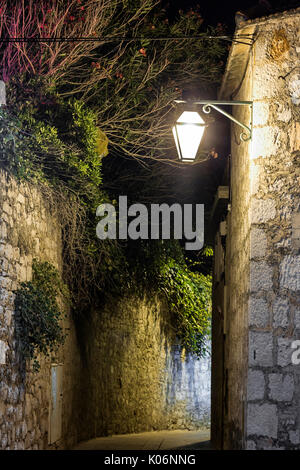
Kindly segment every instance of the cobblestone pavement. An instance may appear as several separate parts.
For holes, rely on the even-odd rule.
[[[97,438],[81,442],[74,447],[74,450],[163,450],[178,450],[183,449],[191,450],[195,449],[210,450],[210,431],[205,429],[206,430],[192,431],[177,430],[171,431],[157,431],[134,434],[115,435],[106,437]]]

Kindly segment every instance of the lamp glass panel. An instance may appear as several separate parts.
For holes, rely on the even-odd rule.
[[[195,159],[205,128],[205,123],[201,117],[197,112],[185,111],[179,118],[173,128],[173,133],[178,153],[184,162],[184,160],[190,161]],[[179,146],[181,151],[179,151]]]

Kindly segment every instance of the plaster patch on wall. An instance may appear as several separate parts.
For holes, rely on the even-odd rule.
[[[289,49],[289,42],[283,29],[280,29],[274,33],[272,38],[271,43],[268,49],[268,52],[271,59],[276,60],[281,59],[283,54]]]

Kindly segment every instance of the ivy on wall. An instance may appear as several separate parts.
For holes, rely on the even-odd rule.
[[[64,298],[68,298],[68,292],[66,286],[62,283],[58,271],[50,263],[33,260],[33,264],[32,268],[33,272],[32,281],[22,282],[16,291],[15,306],[16,336],[17,336],[21,354],[23,359],[33,361],[33,367],[34,371],[38,371],[40,366],[38,355],[42,354],[47,356],[56,351],[58,346],[64,343],[65,336],[61,323],[63,315],[57,301],[57,297],[61,294]]]
[[[202,251],[202,261],[192,261],[185,256],[178,240],[151,240],[147,242],[143,241],[135,242],[135,255],[130,257],[129,271],[132,277],[132,288],[142,295],[149,290],[165,296],[173,321],[173,326],[176,334],[183,347],[189,352],[201,357],[209,353],[207,348],[211,330],[211,301],[212,279],[210,275],[202,273],[205,261],[208,265],[213,254],[212,249],[205,247]]]
[[[30,105],[25,109],[20,109],[17,115],[10,114],[10,110],[2,111],[2,127],[0,133],[0,152],[2,165],[19,179],[46,185],[53,195],[58,195],[52,200],[58,202],[64,237],[65,276],[70,289],[73,304],[77,310],[88,306],[99,297],[125,294],[129,290],[138,294],[152,287],[166,296],[169,308],[173,315],[175,330],[182,344],[187,350],[201,357],[206,353],[206,339],[210,333],[210,310],[211,278],[201,274],[201,265],[187,263],[178,241],[152,241],[141,243],[120,243],[116,240],[97,240],[95,232],[95,209],[102,202],[110,200],[102,188],[101,159],[99,153],[99,143],[107,154],[106,140],[98,130],[94,113],[79,100],[69,100],[65,102],[57,102],[51,111]],[[37,368],[36,352],[45,352],[61,340],[58,323],[59,311],[54,300],[54,292],[41,288],[42,278],[39,274],[38,265],[34,264],[34,281],[22,284],[17,294],[16,303],[20,328],[24,330],[22,345],[24,357],[34,359]],[[29,310],[35,312],[34,307],[43,315],[30,317]],[[62,192],[66,195],[62,205],[60,203]],[[49,269],[43,272],[49,278]]]
[[[4,34],[10,36],[38,35],[45,32],[69,36],[122,36],[128,32],[142,38],[140,44],[135,42],[116,45],[85,42],[74,45],[70,42],[37,45],[24,43],[24,49],[13,43],[4,43],[0,56],[3,72],[2,77],[7,83],[7,107],[0,110],[0,164],[21,181],[25,180],[38,185],[56,210],[63,234],[64,264],[64,279],[70,289],[70,298],[75,311],[85,311],[92,303],[96,303],[109,295],[122,295],[128,291],[138,293],[153,288],[166,295],[178,335],[187,349],[199,355],[205,354],[205,340],[210,330],[210,277],[201,273],[202,265],[192,266],[185,258],[182,249],[177,241],[151,241],[132,245],[130,241],[100,240],[95,237],[95,209],[100,204],[114,199],[103,188],[102,160],[109,152],[146,163],[148,159],[170,160],[169,128],[171,120],[169,114],[173,100],[181,96],[182,87],[186,85],[192,88],[201,74],[203,88],[217,82],[221,75],[224,50],[222,41],[210,41],[211,34],[223,35],[222,27],[201,31],[202,19],[198,11],[179,12],[178,17],[169,22],[165,11],[154,0],[138,0],[128,9],[127,1],[119,0],[104,3],[72,0],[65,2],[53,0],[53,9],[46,8],[47,1],[37,7],[32,0],[28,2],[14,0],[9,11],[1,0],[3,10],[0,23],[5,25]],[[20,285],[16,300],[20,328],[24,330],[23,350],[25,357],[36,359],[36,352],[45,352],[62,339],[58,321],[60,313],[54,299],[57,293],[41,288],[43,283],[35,264],[33,281]],[[191,48],[171,36],[195,35],[202,38]],[[147,41],[150,32],[153,37],[165,36],[170,38],[167,42]],[[49,267],[43,272],[47,279],[51,271]],[[38,310],[42,312],[40,318],[36,315]]]

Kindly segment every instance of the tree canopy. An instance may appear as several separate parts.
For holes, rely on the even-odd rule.
[[[201,91],[212,89],[220,78],[226,49],[221,39],[222,27],[203,29],[203,19],[197,10],[179,11],[170,15],[157,0],[43,0],[37,4],[34,0],[0,0],[0,32],[3,39],[0,52],[2,79],[7,83],[7,106],[2,111],[2,126],[0,132],[0,162],[19,179],[26,179],[40,186],[56,210],[62,227],[64,244],[65,278],[69,286],[74,309],[83,309],[107,295],[125,295],[128,290],[142,292],[151,287],[166,295],[178,334],[187,348],[201,356],[205,351],[204,339],[209,332],[210,298],[211,280],[207,272],[201,273],[204,258],[208,252],[203,251],[199,264],[187,260],[178,242],[173,240],[150,240],[132,245],[132,241],[100,240],[96,238],[95,208],[104,201],[114,202],[119,192],[128,190],[129,199],[151,202],[176,198],[176,191],[170,187],[170,174],[167,180],[160,164],[176,164],[174,145],[170,137],[170,128],[176,112],[172,103],[185,91],[194,96]],[[108,162],[106,173],[102,171],[103,158]],[[14,43],[12,38],[28,38]]]

